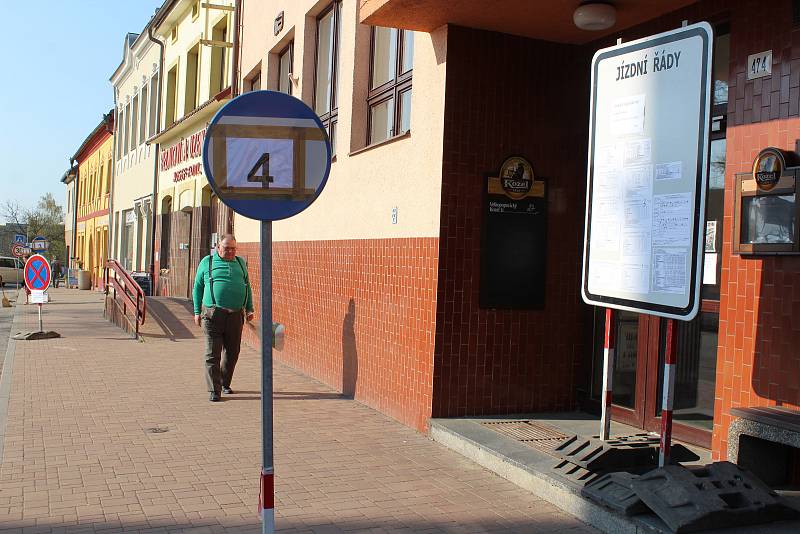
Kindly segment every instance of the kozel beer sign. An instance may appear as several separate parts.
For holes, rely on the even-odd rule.
[[[773,148],[766,148],[759,153],[754,163],[753,172],[753,176],[759,189],[766,191],[773,189],[780,179],[783,170],[786,166],[783,155],[780,151]]]

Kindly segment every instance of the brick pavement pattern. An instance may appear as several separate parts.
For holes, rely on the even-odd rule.
[[[0,478],[0,532],[261,532],[257,508],[260,461],[260,359],[253,350],[243,350],[232,386],[238,392],[219,403],[209,403],[203,380],[202,339],[192,324],[185,301],[159,300],[152,303],[146,342],[136,342],[102,318],[102,296],[94,292],[60,289],[51,291],[54,302],[45,307],[44,328],[61,332],[61,340],[17,341]],[[418,433],[285,366],[275,364],[276,524],[280,532],[587,532],[594,531],[571,516]],[[19,306],[13,331],[35,328],[36,306]]]

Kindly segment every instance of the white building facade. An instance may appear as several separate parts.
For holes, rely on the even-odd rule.
[[[122,61],[110,79],[114,89],[116,118],[115,157],[112,201],[113,221],[111,256],[116,259],[129,271],[150,272],[152,264],[153,214],[153,201],[157,146],[145,143],[157,133],[158,121],[159,72],[160,49],[148,36],[149,23],[140,34],[129,34],[125,37]]]

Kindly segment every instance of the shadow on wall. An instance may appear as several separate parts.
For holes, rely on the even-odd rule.
[[[342,336],[342,393],[345,397],[354,398],[355,394],[358,377],[358,359],[355,334],[355,303],[353,298],[351,298],[348,305],[348,309],[343,321]]]
[[[771,400],[779,406],[788,404],[796,406],[800,404],[800,352],[796,349],[800,344],[800,324],[797,319],[800,314],[800,264],[797,257],[785,256],[783,257],[763,257],[760,287],[756,284],[758,295],[758,304],[754,336],[752,379],[752,390],[760,397]],[[745,324],[749,321],[745,310],[744,318]],[[741,405],[747,404],[743,397]],[[745,361],[747,356],[745,347]]]

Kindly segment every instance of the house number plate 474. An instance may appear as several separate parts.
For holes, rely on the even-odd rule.
[[[763,77],[771,76],[772,72],[772,50],[768,50],[757,54],[749,55],[748,60],[747,79],[750,80]]]

